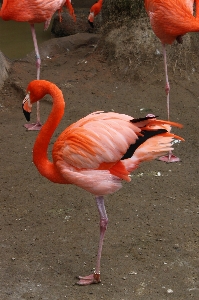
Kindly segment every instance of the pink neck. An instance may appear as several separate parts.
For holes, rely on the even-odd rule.
[[[49,143],[52,136],[55,130],[63,117],[65,105],[62,92],[54,85],[47,87],[47,93],[51,95],[53,99],[53,106],[50,114],[47,120],[41,129],[34,145],[33,152],[33,161],[41,175],[45,177],[51,181],[57,183],[68,183],[61,175],[54,164],[50,161],[49,161],[47,152]]]

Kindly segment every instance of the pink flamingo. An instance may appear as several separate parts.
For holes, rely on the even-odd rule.
[[[164,65],[165,70],[166,84],[165,89],[167,97],[167,107],[168,121],[170,117],[169,114],[169,97],[170,87],[168,77],[167,65],[166,50],[165,44],[172,44],[176,39],[178,43],[182,43],[182,36],[189,32],[194,32],[199,31],[199,18],[198,20],[199,6],[196,7],[196,17],[193,16],[193,8],[194,2],[198,2],[198,0],[174,0],[176,1],[168,0],[145,0],[145,8],[147,12],[150,19],[151,26],[154,32],[161,42],[163,47]],[[158,159],[167,162],[175,162],[181,160],[171,153],[170,151],[169,154]]]
[[[52,152],[53,162],[49,161],[47,151],[50,140],[54,132],[62,118],[64,113],[65,104],[62,92],[55,84],[44,80],[34,80],[27,86],[27,94],[23,102],[23,110],[28,122],[30,119],[30,115],[32,104],[43,98],[46,94],[50,94],[53,99],[53,105],[52,110],[46,122],[42,127],[37,137],[33,150],[33,161],[41,175],[55,183],[76,185],[95,195],[97,205],[100,217],[100,235],[96,267],[94,274],[79,278],[78,285],[86,285],[100,282],[100,264],[103,241],[108,222],[103,196],[118,191],[122,186],[122,179],[131,182],[130,173],[138,167],[141,162],[152,160],[172,149],[171,143],[174,138],[182,139],[167,131],[166,127],[169,131],[171,126],[183,127],[180,124],[168,121],[158,120],[153,116],[135,119],[128,115],[109,112],[108,113],[98,112],[92,113],[66,128],[60,135],[54,144]]]
[[[34,45],[36,56],[37,79],[41,78],[40,77],[40,72],[41,60],[39,52],[35,29],[34,24],[36,23],[40,23],[44,22],[44,29],[47,30],[49,26],[51,19],[53,15],[57,10],[60,11],[64,5],[66,5],[70,13],[74,20],[75,20],[74,10],[71,4],[71,0],[39,0],[3,0],[2,6],[0,12],[0,16],[4,21],[12,20],[20,22],[29,22],[31,27],[31,31]],[[25,124],[24,126],[29,130],[40,130],[42,125],[40,119],[40,114],[39,101],[37,104],[37,119],[36,123],[32,124]]]
[[[103,0],[99,0],[90,8],[90,12],[88,17],[88,21],[92,28],[93,27],[95,26],[93,24],[95,16],[99,14],[101,10],[103,2]]]

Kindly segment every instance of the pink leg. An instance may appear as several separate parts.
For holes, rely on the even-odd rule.
[[[31,24],[31,29],[33,41],[36,55],[36,59],[37,75],[37,80],[41,79],[40,78],[40,71],[41,61],[38,47],[36,35],[34,25],[35,24]],[[41,122],[40,121],[40,104],[38,100],[37,105],[37,119],[36,123],[31,124],[27,124],[23,125],[29,130],[40,130],[42,126]]]
[[[107,227],[108,222],[108,218],[106,212],[105,206],[104,204],[104,200],[103,196],[97,196],[96,199],[96,201],[98,209],[100,216],[100,237],[98,251],[96,267],[94,274],[91,274],[87,276],[83,277],[80,276],[79,278],[80,280],[76,283],[79,285],[88,285],[94,283],[99,283],[101,282],[100,277],[100,265],[102,249],[104,237]]]
[[[170,86],[168,78],[167,64],[166,49],[165,44],[163,44],[163,49],[164,63],[165,73],[166,83],[165,90],[167,97],[167,109],[168,121],[170,117],[169,112],[169,98]]]
[[[163,48],[164,64],[165,71],[166,83],[165,90],[167,97],[167,109],[168,121],[170,118],[170,109],[169,105],[170,103],[169,98],[170,86],[168,78],[167,64],[166,49],[165,44],[162,44]],[[160,157],[159,160],[169,163],[173,162],[177,162],[181,159],[172,154],[172,151],[170,151],[167,155]]]

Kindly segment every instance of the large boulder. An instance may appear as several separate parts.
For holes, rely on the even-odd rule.
[[[8,76],[8,73],[11,63],[0,50],[0,89],[1,89],[4,83],[4,82]]]

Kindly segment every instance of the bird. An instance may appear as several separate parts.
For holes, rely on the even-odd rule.
[[[40,1],[36,0],[3,0],[3,2],[0,11],[0,16],[4,21],[13,20],[19,22],[26,22],[30,23],[31,30],[34,46],[36,57],[37,79],[40,79],[40,72],[41,60],[38,46],[34,24],[37,23],[44,23],[44,30],[47,30],[50,24],[51,19],[53,15],[57,10],[61,13],[61,9],[65,4],[69,11],[69,12],[75,21],[75,16],[73,8],[71,4],[71,0],[44,0]],[[32,124],[24,124],[25,128],[29,130],[40,130],[42,125],[40,119],[40,114],[39,101],[37,104],[37,119],[36,123]]]
[[[193,15],[193,10],[194,2],[199,2],[194,0],[174,0],[176,1],[168,0],[145,0],[145,8],[147,13],[149,17],[151,26],[155,34],[160,40],[162,44],[163,50],[164,64],[166,83],[165,89],[167,98],[167,115],[169,121],[170,115],[170,101],[169,97],[170,87],[168,76],[167,63],[166,48],[166,44],[172,44],[175,40],[179,43],[182,43],[182,38],[186,33],[191,32],[195,32],[199,31],[199,7],[196,5],[196,16]],[[174,155],[170,152],[169,154],[158,159],[167,162],[175,162],[181,160]]]
[[[52,153],[52,162],[48,158],[48,146],[52,137],[64,114],[65,104],[64,98],[61,90],[52,82],[45,80],[32,80],[27,87],[27,93],[22,104],[23,111],[27,121],[30,121],[30,115],[32,106],[35,102],[39,101],[47,94],[51,95],[53,102],[52,109],[45,123],[39,132],[33,147],[33,161],[40,174],[52,182],[62,184],[73,184],[93,194],[95,198],[100,217],[100,234],[96,267],[94,273],[87,276],[80,276],[77,284],[82,285],[87,285],[101,282],[100,271],[100,265],[103,242],[108,223],[108,219],[104,202],[104,196],[118,191],[122,186],[122,181],[131,182],[130,172],[135,171],[141,162],[152,160],[172,149],[172,142],[174,138],[183,139],[169,132],[171,126],[183,127],[182,125],[174,122],[169,121],[159,120],[153,115],[137,119],[127,115],[113,112],[107,112],[99,111],[91,113],[70,125],[59,135],[53,146]]]
[[[99,14],[101,10],[103,2],[103,0],[98,0],[96,3],[91,6],[88,18],[88,21],[91,27],[94,28],[94,20],[95,16]]]
[[[72,7],[71,0],[66,0],[66,7],[67,7],[70,14],[74,21],[76,21],[76,17],[73,6]]]

